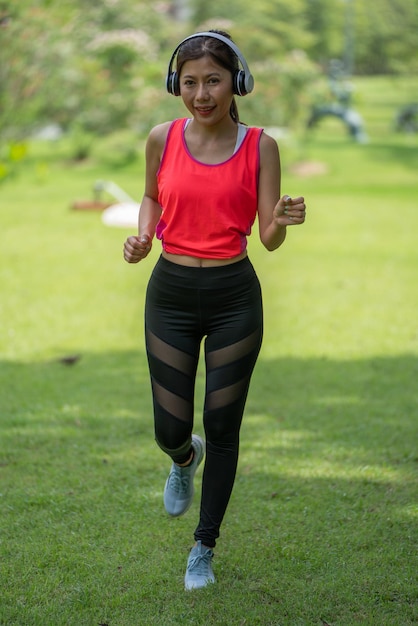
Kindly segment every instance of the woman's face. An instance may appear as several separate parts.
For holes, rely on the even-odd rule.
[[[197,121],[206,124],[214,124],[228,116],[233,97],[232,77],[231,72],[215,62],[210,56],[205,56],[195,60],[186,61],[183,65],[180,72],[180,91],[184,104]]]

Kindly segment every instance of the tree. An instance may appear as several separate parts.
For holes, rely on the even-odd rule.
[[[129,0],[106,0],[86,5],[82,2],[55,2],[40,0],[36,3],[23,0],[18,6],[13,2],[3,2],[0,14],[4,18],[0,34],[0,137],[15,139],[24,136],[35,127],[53,121],[59,123],[64,130],[76,125],[92,132],[106,133],[118,127],[138,123],[138,94],[152,88],[153,70],[158,59],[159,44],[150,34],[157,26],[162,33],[165,16],[143,4]]]
[[[249,0],[232,0],[227,4],[222,0],[168,0],[164,3],[152,3],[148,0],[97,0],[91,3],[84,0],[0,0],[0,140],[24,138],[34,127],[56,121],[65,131],[75,127],[91,133],[108,133],[119,127],[146,128],[177,108],[172,98],[163,98],[164,70],[162,59],[168,59],[179,40],[193,30],[220,27],[231,32],[257,75],[253,104],[245,103],[246,111],[264,111],[267,123],[291,124],[294,120],[295,102],[304,102],[320,65],[325,70],[332,58],[353,60],[354,71],[363,73],[416,71],[418,67],[417,41],[418,23],[418,0],[314,0],[260,0],[255,4]]]
[[[386,73],[403,73],[411,71],[418,72],[418,44],[417,40],[418,24],[418,0],[380,0],[370,3],[365,0],[357,0],[354,19],[355,23],[355,67],[357,72],[365,74]]]

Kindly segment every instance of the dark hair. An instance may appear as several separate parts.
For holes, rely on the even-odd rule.
[[[239,65],[238,58],[233,50],[222,41],[212,37],[206,36],[199,36],[185,41],[180,47],[177,55],[176,68],[179,77],[183,65],[186,61],[199,59],[205,56],[210,56],[217,63],[224,68],[230,71],[232,76],[239,70]],[[233,98],[230,109],[231,118],[237,123],[239,122],[239,116],[235,98]],[[219,30],[211,30],[207,32],[210,32],[221,35],[232,40],[228,32]]]

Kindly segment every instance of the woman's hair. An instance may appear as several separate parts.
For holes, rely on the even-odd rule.
[[[230,71],[232,76],[239,70],[239,65],[238,58],[232,49],[226,44],[220,40],[212,37],[202,35],[202,36],[192,38],[184,42],[179,49],[177,56],[176,69],[179,77],[183,65],[186,61],[195,60],[209,55],[217,64]],[[230,114],[233,120],[237,123],[239,122],[239,116],[235,98],[233,98],[230,109]],[[229,33],[219,30],[211,30],[207,32],[211,32],[221,35],[231,40]]]

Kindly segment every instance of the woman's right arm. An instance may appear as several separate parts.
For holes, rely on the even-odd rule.
[[[167,122],[153,128],[150,133],[147,140],[145,153],[146,159],[145,189],[139,213],[138,224],[138,235],[128,237],[124,245],[124,258],[129,263],[137,263],[145,258],[150,252],[152,245],[152,240],[155,234],[156,227],[161,215],[161,208],[158,202],[158,194],[157,175],[169,128],[171,123]]]

